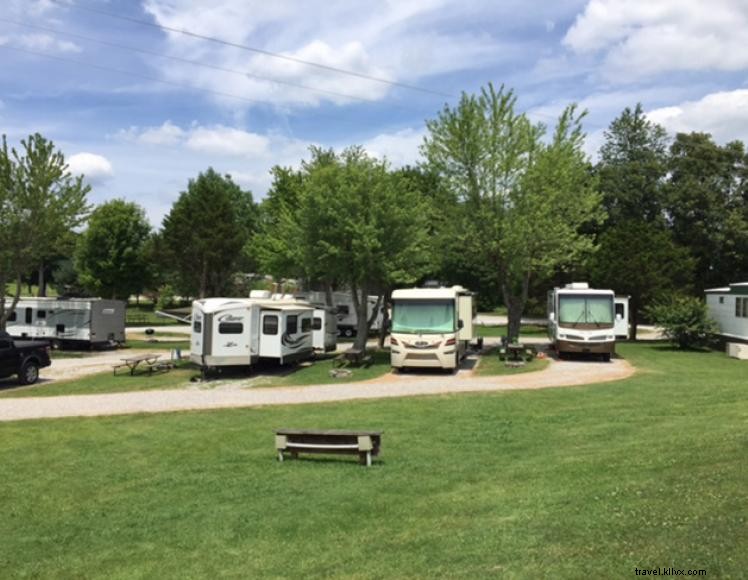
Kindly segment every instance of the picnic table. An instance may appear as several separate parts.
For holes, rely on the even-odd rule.
[[[157,360],[163,355],[159,354],[145,354],[121,359],[123,363],[113,366],[113,374],[116,375],[118,369],[128,367],[131,376],[135,374],[136,369],[142,366],[145,369],[151,374],[155,371],[162,370],[170,370],[173,366],[171,362]]]
[[[527,345],[517,342],[506,342],[499,348],[499,357],[510,362],[515,362],[530,361],[536,356],[537,352],[536,348],[532,345]]]
[[[336,369],[344,366],[353,365],[370,364],[373,360],[371,356],[366,354],[365,350],[361,349],[349,348],[336,357],[333,361],[333,365]]]

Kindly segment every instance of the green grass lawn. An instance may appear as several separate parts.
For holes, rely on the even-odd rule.
[[[743,578],[748,567],[748,471],[746,363],[715,353],[677,352],[655,344],[621,344],[618,349],[641,371],[626,381],[572,388],[220,411],[23,422],[0,424],[0,463],[3,467],[3,491],[0,495],[0,567],[6,577],[167,578],[239,577],[336,578],[620,578],[635,577],[634,568],[666,567],[704,569],[711,578]],[[273,429],[281,427],[384,429],[382,457],[369,469],[357,466],[352,458],[317,458],[277,463],[273,446]]]
[[[128,339],[124,347],[126,357],[126,349],[166,350],[179,349],[183,351],[189,351],[190,347],[190,342],[188,337],[186,340],[176,341],[175,340],[161,341],[151,342],[147,340],[140,340]]]
[[[482,337],[497,337],[506,336],[507,332],[507,325],[487,326],[476,325],[477,332],[477,336]],[[522,325],[520,329],[520,339],[523,337],[547,337],[547,329],[545,326],[535,325]]]
[[[515,367],[507,366],[505,361],[499,359],[498,353],[494,349],[481,356],[479,365],[475,370],[475,374],[480,376],[508,375],[539,371],[548,367],[549,363],[549,359],[543,359],[535,358],[523,366]]]
[[[126,309],[126,326],[165,326],[179,324],[183,324],[176,320],[168,318],[160,317],[155,314],[154,304],[148,303],[138,305],[129,303]]]

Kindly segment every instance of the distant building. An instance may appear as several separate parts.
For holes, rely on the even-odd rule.
[[[728,339],[738,340],[748,342],[748,282],[730,284],[728,287],[705,290],[707,307],[710,315],[719,327],[721,335]]]

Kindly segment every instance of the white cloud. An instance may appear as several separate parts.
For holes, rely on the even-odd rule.
[[[199,127],[192,130],[190,135],[186,142],[187,147],[196,151],[217,154],[237,156],[251,156],[265,154],[268,148],[268,138],[258,134],[219,125],[214,127]]]
[[[631,80],[669,71],[688,71],[711,70],[736,71],[748,68],[748,52],[744,49],[748,41],[748,3],[743,0],[713,0],[706,2],[699,0],[590,0],[583,13],[578,16],[574,24],[567,32],[563,41],[566,46],[581,55],[603,53],[603,74],[611,80]]]
[[[113,176],[113,167],[109,160],[105,157],[97,154],[85,152],[82,152],[71,156],[68,160],[69,169],[72,175],[78,175],[83,174],[89,183],[99,183]]]
[[[696,101],[687,101],[677,105],[659,108],[646,113],[649,119],[662,125],[671,132],[689,132],[694,131],[711,133],[717,142],[725,142],[737,139],[748,142],[748,90],[744,89],[721,92],[709,94]]]
[[[52,50],[63,53],[79,53],[82,49],[73,42],[65,40],[59,40],[48,34],[38,33],[20,35],[17,39],[18,43],[25,48],[36,51],[48,51]]]
[[[138,140],[143,143],[151,145],[172,145],[177,144],[183,137],[186,132],[179,127],[171,123],[168,119],[159,127],[152,127],[145,130],[138,135]]]
[[[425,129],[415,129],[409,128],[393,133],[386,133],[380,134],[364,142],[364,148],[372,155],[378,157],[385,157],[396,167],[415,164],[419,158],[419,148],[423,141],[424,136],[426,132]]]

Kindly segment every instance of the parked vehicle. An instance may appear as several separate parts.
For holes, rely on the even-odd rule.
[[[357,333],[357,316],[351,295],[347,292],[337,291],[332,293],[332,304],[337,320],[338,335],[344,337],[354,337]],[[374,320],[369,330],[373,331],[380,330],[383,319],[383,307],[378,303],[378,296],[367,296],[367,315],[370,319],[374,315]],[[314,291],[296,293],[294,297],[299,300],[306,301],[316,306],[327,307],[326,292]]]
[[[397,369],[405,367],[434,367],[446,369],[454,369],[459,367],[460,361],[464,356],[469,342],[474,338],[474,325],[475,307],[474,294],[459,286],[448,288],[417,288],[396,290],[392,293],[391,366]]]
[[[79,298],[25,297],[20,299],[7,322],[6,329],[11,336],[22,339],[36,340],[40,339],[47,340],[55,348],[63,346],[83,347],[100,346],[125,342],[125,318],[126,302],[117,300],[106,300],[98,298]]]
[[[563,288],[555,288],[548,292],[548,334],[553,346],[562,358],[569,353],[581,353],[600,354],[605,361],[609,361],[615,350],[615,326],[616,318],[614,306],[615,295],[612,290],[590,289],[586,282],[570,283]]]
[[[335,346],[329,344],[329,333],[326,329],[325,315],[310,304],[283,297],[252,298],[210,298],[193,302],[191,342],[191,360],[204,368],[231,366],[250,366],[262,359],[272,359],[283,365],[312,357],[314,353],[314,325],[321,327],[316,331],[322,335],[318,340],[323,349],[334,350]]]
[[[19,383],[23,385],[33,384],[38,380],[40,368],[50,366],[49,343],[37,341],[25,341],[15,340],[6,332],[0,332],[0,378],[5,378],[17,374]]]

